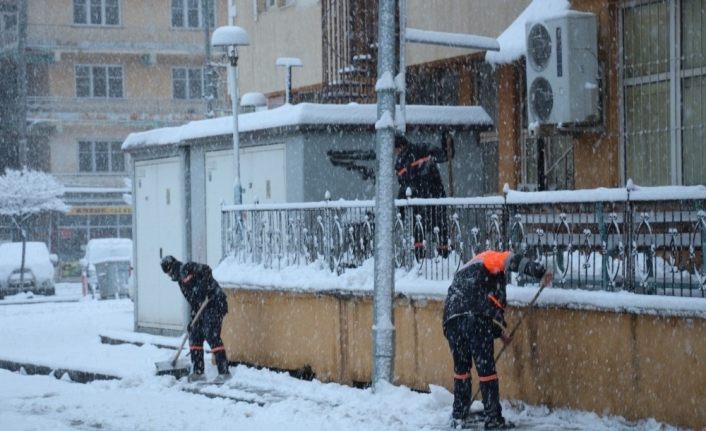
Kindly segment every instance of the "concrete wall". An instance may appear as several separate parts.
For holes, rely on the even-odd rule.
[[[579,409],[623,416],[630,420],[653,417],[659,421],[699,429],[706,427],[706,372],[702,356],[706,349],[706,319],[693,317],[677,317],[557,308],[525,308],[511,307],[506,317],[511,327],[524,312],[524,319],[512,343],[498,363],[502,398],[521,400],[530,404]],[[372,296],[368,294],[266,291],[240,288],[227,290],[230,311],[226,317],[222,333],[230,361],[294,370],[310,366],[318,379],[348,384],[371,381],[372,365],[371,333],[372,321]],[[394,383],[428,391],[428,384],[441,385],[451,390],[453,373],[451,355],[441,330],[443,299],[398,297],[393,304],[396,330]]]

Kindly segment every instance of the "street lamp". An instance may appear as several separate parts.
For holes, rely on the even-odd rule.
[[[238,99],[237,68],[238,54],[237,50],[238,46],[249,46],[249,37],[245,30],[237,26],[223,26],[216,29],[213,33],[211,39],[211,45],[215,48],[221,47],[225,50],[229,61],[229,68],[230,94],[232,106],[233,122],[233,150],[234,172],[234,204],[238,205],[242,203],[242,193],[240,179],[239,135],[238,122]]]
[[[291,85],[292,87],[291,78],[291,71],[292,67],[302,67],[303,65],[302,61],[299,58],[281,57],[276,59],[276,65],[286,67],[285,96],[285,104],[290,103]]]

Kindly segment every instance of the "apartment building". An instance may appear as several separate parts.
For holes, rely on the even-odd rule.
[[[26,0],[27,30],[20,27],[21,0],[1,0],[0,5],[0,66],[2,70],[3,100],[8,102],[0,118],[2,166],[16,168],[20,165],[16,116],[23,106],[16,89],[20,87],[16,81],[6,78],[19,75],[23,60],[26,71],[27,167],[49,171],[66,186],[65,200],[71,207],[70,213],[54,217],[50,237],[43,237],[63,259],[74,259],[83,254],[81,248],[90,238],[109,237],[132,237],[132,216],[126,170],[129,162],[119,147],[130,132],[181,124],[187,121],[223,114],[223,109],[230,106],[224,98],[224,80],[219,79],[219,70],[206,61],[210,28],[226,24],[228,13],[227,1],[174,0]],[[36,236],[47,231],[45,224],[35,229]]]

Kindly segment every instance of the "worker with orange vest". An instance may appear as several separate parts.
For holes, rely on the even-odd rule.
[[[475,362],[483,400],[485,429],[505,429],[515,427],[512,423],[503,419],[499,396],[499,384],[495,366],[494,353],[494,338],[501,338],[505,344],[511,341],[504,333],[505,326],[504,311],[506,304],[506,273],[515,272],[537,278],[543,278],[542,283],[550,283],[552,275],[539,263],[509,251],[498,251],[488,250],[477,255],[458,270],[448,290],[444,306],[443,323],[443,332],[448,341],[454,364],[454,398],[451,423],[452,428],[462,428],[473,427],[479,418],[474,418],[470,411],[472,399],[470,370],[473,362]]]
[[[438,198],[447,197],[437,163],[450,162],[454,154],[453,139],[448,138],[447,134],[442,135],[442,147],[430,146],[426,144],[414,144],[409,142],[403,134],[396,134],[394,147],[395,151],[395,171],[399,185],[397,199],[405,199],[408,187],[410,189],[412,198]],[[437,251],[443,258],[448,256],[448,223],[445,205],[438,206],[429,205],[423,206],[411,207],[413,222],[415,214],[420,214],[422,218],[423,233],[414,228],[415,254],[417,261],[424,257],[426,252],[423,248],[424,240],[428,238],[437,242]],[[439,227],[438,238],[433,237],[435,227]]]

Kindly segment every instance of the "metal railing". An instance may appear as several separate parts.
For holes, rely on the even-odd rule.
[[[410,199],[395,201],[397,216],[391,238],[396,267],[414,271],[421,277],[433,280],[450,280],[461,264],[486,249],[511,250],[539,261],[555,274],[554,285],[558,287],[615,291],[622,290],[650,294],[706,297],[705,257],[702,249],[706,240],[706,187],[642,188],[632,193],[630,189],[603,189],[588,191],[523,193],[511,191],[503,196],[476,198]],[[268,268],[279,269],[292,265],[318,265],[321,269],[341,273],[348,268],[358,267],[373,257],[374,226],[374,201],[325,201],[297,204],[227,206],[223,208],[223,256],[232,256],[237,262],[261,264]],[[514,282],[519,285],[536,281],[517,276]]]

